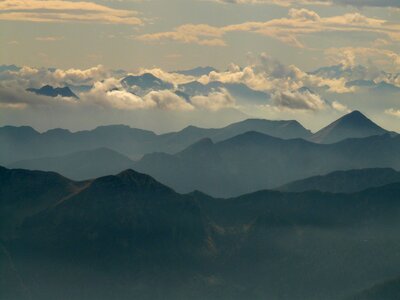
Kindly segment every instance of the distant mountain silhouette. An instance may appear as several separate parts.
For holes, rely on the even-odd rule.
[[[139,158],[145,154],[160,151],[170,153],[175,153],[184,149],[202,138],[208,137],[218,141],[252,130],[283,138],[306,137],[310,135],[309,131],[295,121],[248,120],[217,129],[207,129],[190,126],[178,132],[157,135],[153,132],[121,125],[102,126],[90,131],[81,131],[73,133],[63,129],[55,129],[40,133],[29,127],[14,127],[10,126],[0,127],[0,142],[3,146],[0,150],[0,163],[7,165],[19,161],[47,157],[61,156],[80,151],[92,150],[98,148],[109,148],[133,159]]]
[[[217,71],[215,68],[207,66],[208,67],[197,67],[192,69],[186,70],[174,71],[171,73],[176,73],[185,75],[190,76],[201,77],[199,76],[207,75],[211,72],[213,71]]]
[[[122,85],[128,90],[133,89],[134,92],[136,89],[140,89],[141,94],[145,94],[150,91],[169,90],[173,88],[173,85],[162,80],[150,73],[145,73],[141,75],[131,75],[126,77],[121,80]]]
[[[354,81],[347,82],[346,85],[348,87],[354,87],[352,86],[361,87],[373,87],[377,84],[372,80],[352,80]]]
[[[208,95],[213,92],[221,91],[221,89],[226,89],[237,101],[241,102],[245,102],[263,104],[270,98],[270,94],[263,92],[254,90],[248,87],[247,85],[239,83],[225,83],[218,81],[212,81],[207,84],[203,84],[197,81],[186,83],[178,86],[178,89],[191,97],[201,95]]]
[[[38,89],[32,88],[28,88],[27,91],[29,91],[39,95],[42,95],[51,97],[55,97],[59,96],[64,97],[70,97],[78,99],[77,95],[73,93],[69,87],[59,87],[55,88],[49,85],[46,85]]]
[[[374,123],[359,111],[354,111],[337,120],[326,127],[315,133],[310,139],[311,141],[319,143],[334,143],[343,140],[347,138],[359,138],[388,133],[389,132],[380,127]]]
[[[27,297],[32,300],[55,299],[96,299],[101,300],[118,299],[266,299],[333,300],[346,299],[387,278],[393,278],[400,266],[398,237],[400,204],[400,183],[392,184],[351,194],[335,194],[318,192],[286,193],[275,191],[262,191],[228,199],[215,199],[199,192],[183,195],[177,193],[148,176],[131,170],[81,183],[70,181],[56,174],[0,168],[0,211],[3,215],[18,216],[18,223],[11,217],[2,220],[0,256],[1,272],[8,281],[0,281],[0,292],[2,296],[28,293]],[[385,288],[380,299],[395,299],[397,288]],[[205,139],[194,148],[210,148],[211,142]],[[26,208],[40,205],[26,213]]]
[[[289,192],[302,192],[312,190],[317,190],[325,192],[340,193],[348,193],[361,191],[368,188],[381,186],[396,182],[400,182],[400,173],[392,169],[388,168],[386,169],[366,169],[343,171],[336,171],[325,175],[312,177],[290,183],[283,186],[278,190]]]
[[[400,136],[383,135],[359,139],[349,139],[338,143],[326,145],[317,144],[298,139],[284,140],[255,132],[249,132],[214,144],[208,142],[206,147],[191,147],[174,155],[159,153],[145,155],[135,166],[138,170],[151,175],[180,192],[189,192],[197,190],[216,196],[232,196],[267,188],[275,188],[292,181],[340,170],[347,170],[365,168],[391,168],[400,169],[400,162],[398,154],[400,150]]]
[[[0,65],[0,73],[3,72],[7,71],[11,71],[15,72],[20,70],[20,67],[19,67],[15,65]]]
[[[116,174],[128,168],[133,165],[133,161],[127,157],[115,151],[105,148],[99,148],[99,149],[76,152],[68,155],[61,156],[20,161],[12,164],[8,167],[15,168],[21,168],[31,170],[53,171],[61,174],[71,179],[78,180],[90,179],[111,174]]]

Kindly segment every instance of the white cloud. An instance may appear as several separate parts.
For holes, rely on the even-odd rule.
[[[207,75],[201,77],[199,81],[205,84],[212,81],[220,81],[226,83],[243,83],[255,90],[273,93],[276,91],[287,91],[296,90],[304,86],[312,88],[316,87],[321,88],[327,88],[328,91],[334,93],[348,93],[354,91],[354,88],[350,88],[346,87],[346,78],[326,78],[306,73],[294,65],[284,65],[275,59],[264,53],[259,56],[249,65],[243,68],[233,65],[225,72],[218,72],[214,71]]]
[[[116,24],[139,25],[143,23],[136,11],[117,9],[91,2],[60,0],[4,0],[0,2],[0,20],[19,21],[64,23],[69,22],[101,23],[112,24]]]
[[[226,43],[220,38],[224,35],[224,31],[222,29],[205,24],[187,24],[178,27],[173,30],[174,31],[156,33],[150,34],[146,34],[135,37],[138,40],[149,42],[160,42],[165,40],[170,41],[174,41],[186,44],[196,44],[204,46],[226,46]]]
[[[361,32],[371,34],[375,39],[376,35],[396,41],[400,41],[400,23],[394,22],[388,22],[382,19],[372,18],[367,17],[359,13],[349,13],[342,15],[330,17],[321,17],[314,11],[302,8],[301,9],[291,8],[287,18],[274,19],[264,22],[248,22],[219,27],[203,24],[188,24],[180,26],[171,31],[141,35],[135,38],[139,40],[157,42],[168,41],[172,41],[210,46],[225,46],[224,36],[228,33],[233,32],[249,32],[273,38],[294,47],[304,48],[305,46],[300,40],[301,36],[319,33],[339,32],[343,34],[348,33]]]
[[[161,91],[153,91],[143,97],[145,101],[154,102],[157,108],[164,110],[185,111],[189,111],[195,109],[190,103],[186,102],[186,100],[172,92],[167,90]]]
[[[273,95],[272,99],[273,105],[279,108],[293,110],[299,110],[318,111],[323,110],[327,108],[327,104],[319,95],[312,93],[308,91],[304,92],[294,91],[284,91],[282,92],[278,92]]]
[[[333,101],[335,102],[332,102],[332,108],[340,112],[343,112],[348,113],[352,111],[345,105],[337,101]]]
[[[49,97],[33,94],[35,93],[28,92],[24,89],[18,86],[13,85],[9,85],[5,83],[0,83],[0,107],[4,108],[21,110],[30,107],[40,108],[43,107],[67,106],[76,104],[78,102],[76,100],[71,98],[57,97]]]
[[[395,0],[211,0],[219,3],[242,4],[268,4],[282,6],[286,7],[290,6],[305,5],[349,5],[359,7],[369,6],[374,7],[400,7],[399,1]]]
[[[159,68],[153,68],[151,69],[141,69],[138,74],[139,75],[146,73],[150,73],[154,75],[156,77],[162,80],[175,85],[187,83],[196,80],[196,78],[195,77],[171,72],[168,72]]]
[[[236,106],[236,103],[234,99],[229,93],[227,90],[223,89],[220,91],[213,92],[207,95],[203,95],[195,96],[191,98],[191,103],[196,107],[212,111],[218,111],[225,108],[232,108]]]
[[[60,36],[39,36],[41,37],[36,37],[35,40],[44,42],[48,42],[59,41],[64,39],[64,37]]]
[[[108,71],[101,65],[96,66],[85,70],[77,69],[73,69],[75,68],[64,70],[60,69],[56,69],[52,74],[52,75],[57,81],[61,81],[71,83],[80,83],[89,81],[94,80],[98,80],[107,77]]]
[[[153,91],[142,97],[138,96],[127,91],[122,88],[120,81],[114,78],[110,78],[102,82],[96,82],[93,87],[89,92],[81,94],[82,101],[87,105],[96,105],[105,108],[111,108],[121,110],[155,109],[181,111],[193,110],[193,106],[185,101],[185,100],[172,92],[167,90],[163,91]]]
[[[386,110],[385,109],[385,114],[392,115],[390,116],[399,117],[400,119],[400,109],[397,109],[391,108]]]
[[[328,59],[334,63],[342,64],[346,68],[350,68],[359,65],[384,69],[387,71],[397,72],[400,68],[400,55],[396,52],[384,49],[375,48],[359,47],[344,47],[340,48],[330,48],[324,51]]]

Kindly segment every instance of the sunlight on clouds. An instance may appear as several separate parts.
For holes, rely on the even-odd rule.
[[[236,103],[234,99],[229,93],[226,89],[223,89],[217,92],[213,92],[205,96],[201,95],[192,97],[191,101],[193,105],[199,108],[200,108],[212,111],[217,111],[226,108],[232,108],[236,106]]]
[[[370,6],[373,7],[400,7],[400,3],[396,0],[209,0],[215,2],[228,4],[265,4],[276,5],[286,7],[298,5],[321,5],[325,6],[330,5],[350,5],[358,7]]]
[[[385,113],[392,116],[399,117],[400,119],[400,109],[395,109],[392,108],[385,110]]]
[[[0,20],[42,22],[54,22],[58,23],[69,22],[76,22],[99,23],[116,24],[139,25],[143,23],[139,17],[137,12],[133,11],[117,9],[112,8],[91,2],[51,0],[31,0],[27,1],[21,0],[4,0],[0,2]]]
[[[263,22],[248,22],[220,27],[216,27],[204,24],[188,24],[180,26],[171,31],[140,35],[136,37],[138,40],[152,42],[173,41],[188,44],[195,44],[209,46],[226,46],[226,42],[222,39],[228,32],[248,32],[270,37],[294,47],[302,48],[306,47],[299,39],[300,36],[326,32],[339,32],[343,33],[364,32],[375,35],[380,35],[396,41],[400,41],[400,24],[386,22],[385,20],[367,17],[359,13],[348,13],[343,15],[330,17],[321,17],[314,11],[303,8],[299,9],[291,8],[287,17]]]

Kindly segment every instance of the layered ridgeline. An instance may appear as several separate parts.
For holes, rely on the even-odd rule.
[[[114,174],[131,167],[153,176],[159,181],[172,187],[180,192],[190,192],[197,190],[216,196],[226,197],[233,196],[268,188],[276,188],[294,181],[314,176],[323,175],[338,170],[345,170],[371,168],[389,168],[400,169],[400,136],[389,133],[378,135],[371,131],[369,137],[348,139],[332,144],[319,144],[300,139],[284,139],[261,133],[271,132],[279,136],[310,135],[297,121],[281,121],[247,120],[219,129],[204,129],[191,126],[179,132],[161,135],[150,132],[122,126],[112,126],[102,127],[92,131],[73,133],[63,130],[55,130],[40,134],[29,128],[3,128],[3,131],[12,131],[11,135],[3,134],[4,146],[1,150],[9,159],[21,156],[39,156],[40,158],[27,159],[7,164],[11,168],[53,171],[75,180],[89,179],[109,174]],[[341,181],[355,186],[326,191],[356,191],[372,185],[364,185],[361,181],[359,188],[344,177]],[[145,153],[146,151],[154,152],[135,162],[124,153]],[[347,120],[358,119],[361,115],[357,111],[343,118]],[[50,155],[46,157],[45,153],[61,153],[65,154]],[[106,145],[115,150],[96,147]],[[180,148],[185,149],[173,154],[168,154]],[[374,175],[366,175],[366,181],[369,177],[378,178]],[[81,148],[90,148],[87,150],[72,151]],[[189,141],[195,143],[185,148]],[[14,131],[25,133],[18,135]],[[29,149],[26,145],[33,145]]]
[[[71,179],[80,180],[95,178],[101,176],[116,174],[134,165],[134,161],[123,155],[113,150],[106,148],[99,148],[92,150],[80,151],[69,154],[58,156],[19,161],[15,163],[10,164],[9,167],[14,168],[34,170],[51,171],[59,173]]]
[[[390,168],[377,168],[373,169],[364,169],[344,171],[336,171],[325,175],[321,175],[308,178],[292,182],[281,187],[277,190],[288,192],[301,192],[313,190],[336,193],[348,193],[360,191],[368,188],[381,186],[396,182],[400,182],[400,173]]]
[[[400,169],[400,136],[393,136],[389,134],[359,139],[348,139],[338,143],[325,145],[312,143],[301,139],[283,140],[255,132],[249,132],[221,142],[215,143],[208,139],[203,140],[174,155],[162,153],[157,153],[146,155],[135,165],[136,169],[153,176],[158,180],[174,188],[180,192],[189,192],[195,190],[199,190],[212,195],[225,197],[242,194],[268,188],[275,188],[295,180],[329,173],[338,170],[346,170],[368,168],[389,168]]]
[[[179,194],[148,176],[131,170],[85,182],[73,182],[57,174],[0,168],[0,208],[2,224],[0,255],[1,268],[0,295],[2,299],[67,299],[71,300],[96,299],[281,299],[293,300],[352,299],[365,290],[369,297],[356,299],[384,299],[369,288],[383,282],[389,282],[391,286],[384,291],[397,290],[398,283],[389,281],[399,276],[400,260],[398,256],[400,249],[398,233],[400,226],[400,184],[396,183],[351,194],[334,194],[318,192],[290,193],[263,191],[231,199],[215,199],[198,192],[185,195]]]
[[[259,119],[250,119],[229,125],[223,128],[213,128],[209,129],[189,126],[181,131],[158,135],[153,132],[122,125],[101,126],[93,130],[73,132],[63,129],[55,129],[40,133],[28,126],[19,127],[7,126],[0,128],[0,143],[5,146],[0,148],[0,163],[5,165],[22,160],[60,156],[75,152],[91,150],[98,148],[108,148],[118,152],[132,159],[137,159],[145,155],[156,151],[173,154],[182,150],[203,138],[209,138],[216,142],[225,140],[250,131],[261,133],[283,139],[292,139],[299,138],[312,140],[313,142],[324,143],[352,138],[359,138],[389,133],[358,112],[352,112],[313,135],[298,122],[293,120],[285,121],[274,121]]]
[[[201,139],[206,137],[211,138],[215,141],[220,141],[248,131],[256,131],[284,139],[308,137],[312,134],[296,121],[274,121],[254,119],[250,119],[218,129],[208,129],[191,126],[177,132],[158,135],[150,131],[128,127],[123,125],[103,126],[90,131],[71,132],[64,129],[55,129],[40,133],[28,126],[20,127],[7,126],[0,128],[0,163],[4,165],[23,160],[39,158],[61,156],[75,152],[91,150],[98,148],[109,148],[133,159],[141,157],[145,154],[160,151],[168,153],[174,153],[180,151]]]

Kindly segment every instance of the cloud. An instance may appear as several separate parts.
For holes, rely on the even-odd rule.
[[[190,111],[194,109],[194,108],[190,103],[186,102],[186,100],[172,92],[167,90],[161,91],[153,91],[144,96],[145,101],[150,101],[154,102],[156,107],[163,110],[184,111]]]
[[[55,80],[69,83],[73,84],[78,83],[83,83],[94,80],[98,80],[104,78],[108,75],[108,72],[103,65],[99,65],[94,67],[87,69],[82,70],[73,68],[65,70],[60,69],[56,69],[52,74]]]
[[[330,48],[324,51],[325,53],[330,60],[334,63],[338,63],[342,65],[346,68],[350,68],[359,65],[363,65],[371,67],[377,67],[384,68],[389,71],[393,71],[396,72],[400,67],[400,55],[397,53],[389,50],[376,48],[360,47],[344,47],[340,48]]]
[[[40,87],[45,84],[60,86],[68,84],[71,85],[90,85],[95,82],[106,78],[110,76],[110,72],[102,64],[94,67],[86,69],[77,69],[73,68],[65,70],[61,69],[50,70],[45,68],[35,68],[27,66],[22,67],[19,71],[7,71],[1,73],[1,80],[12,83],[16,86],[21,86],[25,88],[32,87]]]
[[[385,114],[390,115],[395,117],[399,117],[400,119],[400,109],[397,109],[391,108],[386,110],[385,109]]]
[[[226,46],[226,43],[220,38],[224,35],[224,31],[222,29],[205,24],[188,24],[177,27],[173,31],[156,33],[150,34],[146,34],[135,37],[138,40],[148,42],[158,42],[166,40],[178,42],[186,44],[196,44],[204,46]]]
[[[293,65],[285,65],[265,53],[263,53],[255,58],[251,58],[252,62],[247,66],[243,68],[232,64],[226,72],[218,72],[214,71],[207,75],[201,77],[199,81],[204,84],[214,81],[219,81],[225,83],[242,83],[255,90],[271,93],[278,91],[289,91],[296,90],[302,87],[320,88],[324,88],[333,93],[348,93],[354,91],[354,88],[346,87],[346,78],[325,78],[320,76],[307,73]]]
[[[66,23],[67,22],[97,23],[114,24],[140,25],[144,22],[138,16],[136,11],[117,9],[91,2],[58,0],[4,0],[0,2],[0,20],[34,22]]]
[[[47,107],[64,106],[73,105],[78,102],[74,99],[70,98],[58,97],[49,97],[33,94],[35,93],[28,92],[24,89],[18,86],[1,83],[0,86],[0,107],[4,108],[21,110],[30,107],[40,108],[41,107]]]
[[[64,39],[64,37],[60,36],[43,36],[41,37],[37,37],[34,39],[38,41],[42,41],[46,42],[46,41],[50,42],[55,41],[59,41]]]
[[[400,23],[390,22],[380,19],[367,17],[359,13],[350,13],[342,15],[330,17],[321,17],[314,11],[303,8],[299,9],[291,8],[287,18],[274,19],[264,22],[248,22],[219,27],[216,27],[205,24],[188,24],[178,27],[171,31],[147,34],[136,37],[138,40],[155,42],[170,41],[210,46],[225,46],[226,42],[222,39],[227,33],[236,32],[247,32],[261,35],[276,39],[293,47],[304,48],[305,46],[300,40],[301,36],[319,33],[327,33],[332,32],[349,33],[360,32],[372,34],[375,39],[377,35],[396,41],[400,41]]]
[[[156,77],[162,80],[172,84],[175,85],[187,83],[196,80],[196,78],[192,76],[183,75],[178,73],[168,72],[159,68],[154,68],[150,69],[140,69],[139,73],[135,75],[141,75],[145,73],[150,73],[154,75]]]
[[[304,92],[294,91],[284,91],[275,93],[272,97],[272,101],[273,105],[279,108],[293,110],[319,111],[327,108],[327,104],[319,95],[312,93],[308,91]]]
[[[399,1],[395,0],[212,0],[219,3],[232,4],[265,4],[276,5],[285,7],[301,5],[349,5],[359,7],[369,6],[374,7],[400,7]]]
[[[218,111],[225,108],[234,108],[236,105],[234,98],[230,95],[228,91],[222,88],[220,91],[213,92],[207,95],[203,95],[195,96],[191,98],[191,103],[195,106],[199,108],[208,110],[213,111]]]
[[[101,82],[96,82],[93,87],[89,92],[81,94],[81,99],[85,105],[96,105],[106,109],[108,108],[120,110],[156,109],[175,111],[187,111],[195,109],[192,105],[171,91],[166,90],[164,91],[153,91],[142,97],[133,94],[123,89],[119,80],[114,78],[109,78]]]
[[[345,105],[337,101],[332,102],[332,108],[340,112],[343,112],[348,113],[352,111]]]

